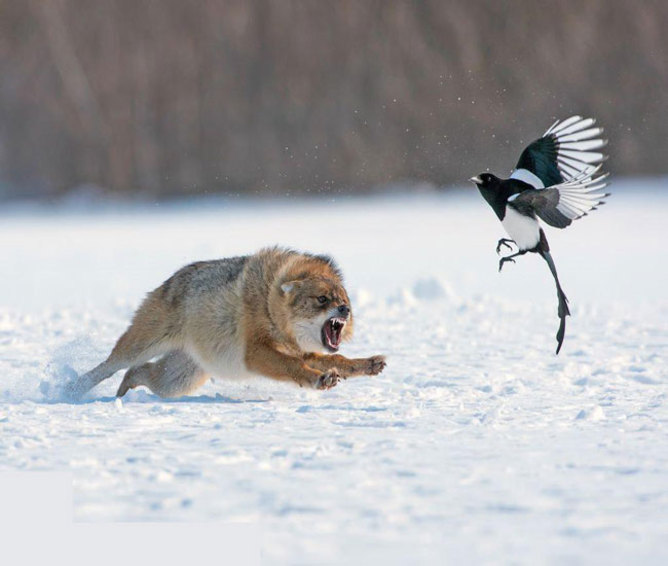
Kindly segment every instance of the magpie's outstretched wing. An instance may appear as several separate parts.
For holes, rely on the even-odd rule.
[[[564,228],[570,225],[572,221],[586,215],[590,210],[595,210],[597,206],[604,204],[603,199],[610,195],[600,191],[607,185],[605,181],[607,174],[592,177],[597,173],[601,166],[600,165],[593,169],[592,174],[584,173],[574,179],[543,189],[529,189],[513,195],[508,200],[508,205],[525,214],[531,215],[536,214],[546,223],[557,228]]]
[[[605,155],[598,151],[606,145],[608,141],[599,137],[604,128],[594,127],[595,119],[573,116],[565,120],[555,122],[542,137],[536,140],[524,149],[511,177],[527,182],[536,188],[543,188],[581,178],[592,177],[597,169],[597,165],[606,159]]]

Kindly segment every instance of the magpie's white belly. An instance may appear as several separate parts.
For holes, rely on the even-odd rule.
[[[536,219],[524,216],[519,213],[510,206],[507,206],[505,216],[501,223],[508,234],[516,243],[521,251],[534,248],[538,243],[540,238],[538,221]]]

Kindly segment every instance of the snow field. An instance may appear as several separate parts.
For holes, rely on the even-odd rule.
[[[606,206],[567,230],[548,232],[559,274],[572,306],[562,353],[554,357],[558,322],[552,278],[539,258],[525,257],[497,274],[494,246],[503,233],[495,218],[472,193],[365,198],[303,203],[115,210],[89,215],[68,210],[54,214],[31,210],[9,214],[0,225],[1,261],[9,273],[0,283],[0,471],[71,471],[75,521],[218,521],[258,525],[263,559],[271,564],[382,560],[391,563],[421,562],[538,563],[664,563],[668,555],[668,448],[665,429],[668,421],[668,303],[664,295],[668,257],[657,235],[665,224],[668,198],[652,190],[652,182],[627,182]],[[61,383],[101,361],[125,327],[142,296],[183,264],[199,259],[244,253],[275,242],[334,255],[345,272],[356,318],[356,339],[341,350],[345,355],[387,354],[389,367],[379,377],[350,379],[328,392],[309,391],[264,380],[210,382],[195,396],[167,402],[138,389],[120,401],[113,398],[121,374],[112,377],[77,405],[61,397]],[[632,232],[620,228],[628,216],[636,219]]]

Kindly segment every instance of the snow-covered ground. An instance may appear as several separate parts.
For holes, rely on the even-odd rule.
[[[444,563],[667,563],[668,554],[668,260],[664,235],[668,222],[668,180],[616,181],[608,205],[564,231],[547,230],[555,261],[572,310],[561,355],[555,357],[556,295],[548,269],[538,256],[526,256],[497,273],[496,240],[503,235],[501,225],[473,188],[442,195],[418,191],[411,195],[249,203],[211,200],[205,203],[107,207],[103,210],[12,208],[0,214],[0,471],[67,471],[73,474],[74,519],[81,522],[162,521],[243,523],[258,529],[262,558],[269,563]],[[333,255],[343,267],[356,315],[356,338],[342,353],[388,355],[388,367],[380,377],[350,380],[324,393],[261,380],[208,383],[197,396],[169,402],[135,390],[120,402],[112,398],[121,374],[100,385],[80,404],[60,398],[59,387],[74,371],[81,373],[101,361],[125,327],[142,297],[179,267],[191,261],[247,253],[274,242]]]

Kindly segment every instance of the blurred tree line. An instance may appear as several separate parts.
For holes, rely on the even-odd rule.
[[[554,119],[574,113],[596,116],[608,132],[611,171],[629,175],[667,173],[666,146],[668,135],[668,1],[631,2],[623,0],[489,2],[485,0],[452,1],[376,1],[200,0],[0,0],[0,196],[59,194],[86,183],[117,192],[155,194],[338,192],[406,182],[457,183],[486,168],[505,174],[514,163],[524,143],[541,134]]]

